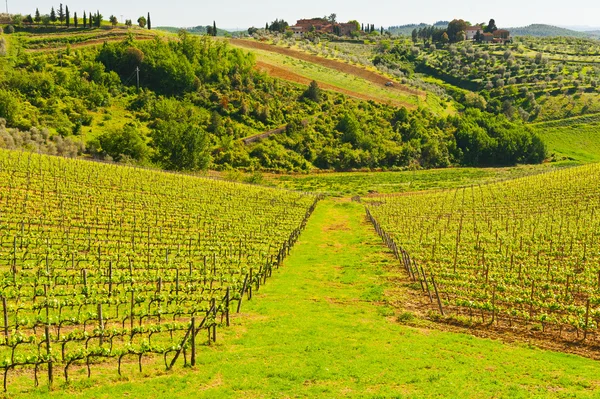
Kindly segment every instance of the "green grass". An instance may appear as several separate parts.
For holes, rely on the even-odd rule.
[[[44,388],[28,393],[28,397],[70,397],[110,398],[119,397],[284,398],[296,397],[325,398],[354,397],[358,398],[427,397],[477,398],[596,397],[600,382],[595,361],[571,355],[540,350],[521,344],[511,344],[460,334],[402,325],[395,321],[397,314],[403,320],[407,319],[405,311],[384,306],[380,301],[398,272],[397,264],[365,221],[363,208],[359,204],[328,200],[320,204],[297,245],[284,265],[250,302],[244,304],[243,313],[225,333],[217,346],[200,348],[201,358],[195,369],[178,368],[171,372],[148,372],[141,376],[130,370],[122,382],[112,375],[94,371],[89,381],[81,374],[73,385],[51,392]]]
[[[542,124],[536,125],[535,129],[546,144],[550,153],[557,159],[564,158],[585,162],[595,162],[600,161],[600,122],[595,122],[591,123],[567,123],[563,126],[555,124],[546,125]]]
[[[452,188],[501,180],[515,178],[535,173],[545,172],[558,168],[570,166],[569,161],[551,164],[533,165],[527,165],[508,168],[454,168],[396,172],[366,172],[317,174],[305,175],[276,175],[266,176],[266,182],[281,187],[300,191],[323,192],[341,196],[364,195],[370,192],[385,193],[393,193],[434,189]]]

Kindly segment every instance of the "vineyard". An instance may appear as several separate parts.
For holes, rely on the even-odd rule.
[[[381,196],[365,198],[367,213],[379,233],[396,255],[429,306],[429,312],[439,312],[446,321],[469,325],[489,326],[502,330],[536,335],[543,339],[567,343],[577,341],[593,347],[599,345],[598,325],[600,321],[600,254],[599,250],[600,228],[600,166],[589,165],[499,183],[428,193]]]
[[[69,369],[86,367],[88,376],[96,363],[111,362],[119,373],[123,362],[138,362],[141,371],[144,357],[161,357],[167,370],[180,363],[195,364],[196,342],[209,343],[217,339],[217,327],[228,325],[231,312],[239,311],[243,300],[250,297],[281,262],[297,239],[319,198],[312,195],[127,167],[121,167],[18,152],[0,151],[0,250],[1,290],[0,367],[4,372],[4,390],[9,386],[11,372],[17,369],[31,372],[37,386],[43,373],[51,384],[58,374],[69,382]]]

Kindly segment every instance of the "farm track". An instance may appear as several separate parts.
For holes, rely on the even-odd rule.
[[[236,46],[251,49],[263,50],[280,54],[312,63],[336,70],[336,71],[353,75],[378,85],[383,86],[391,79],[376,72],[352,65],[336,60],[323,58],[315,55],[283,47],[247,40],[235,39],[231,39],[230,43]],[[409,88],[399,84],[387,89],[397,91],[407,95],[415,95],[422,99],[426,99],[426,93],[418,90]]]

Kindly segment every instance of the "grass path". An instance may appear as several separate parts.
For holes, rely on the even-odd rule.
[[[544,351],[520,345],[508,345],[467,335],[410,327],[395,322],[392,309],[382,304],[386,283],[394,272],[390,266],[395,262],[365,221],[363,208],[358,204],[343,201],[325,200],[318,206],[301,238],[282,268],[255,295],[253,300],[243,304],[243,313],[234,320],[234,326],[223,330],[216,346],[200,348],[201,357],[195,369],[177,369],[172,372],[144,377],[131,373],[129,381],[90,379],[53,393],[57,396],[69,397],[80,396],[99,398],[130,397],[260,398],[419,397],[484,398],[495,397],[598,397],[600,393],[600,367],[597,362],[575,356]],[[41,397],[48,393],[41,390],[36,393]]]

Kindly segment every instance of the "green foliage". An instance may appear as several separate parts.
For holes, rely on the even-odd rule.
[[[464,20],[460,19],[455,19],[449,23],[447,30],[448,39],[452,42],[458,42],[464,40],[464,33],[468,25]]]
[[[127,124],[121,129],[113,131],[108,131],[100,135],[97,139],[98,146],[94,150],[97,154],[106,157],[106,155],[110,156],[114,161],[120,162],[127,158],[142,163],[148,160],[150,152],[143,136],[135,125],[131,124]]]
[[[182,123],[174,121],[162,121],[157,123],[151,135],[154,148],[156,149],[155,161],[166,169],[173,170],[189,170],[193,171],[206,169],[210,161],[210,156],[208,152],[208,140],[207,133],[199,127],[189,123]]]
[[[9,125],[14,125],[18,118],[19,113],[20,109],[19,103],[15,97],[15,93],[2,89],[0,89],[0,117],[6,120]]]
[[[317,103],[321,101],[321,90],[318,85],[318,84],[314,79],[310,84],[306,91],[304,92],[303,96],[308,99]]]
[[[277,32],[281,33],[285,32],[289,25],[287,22],[282,19],[281,20],[277,19],[276,20],[272,22],[269,26],[268,30],[272,32]]]
[[[467,165],[513,165],[519,163],[538,163],[544,160],[547,155],[546,147],[539,137],[528,127],[508,120],[502,114],[493,116],[476,109],[469,109],[462,118],[450,118],[450,122],[456,129],[455,133],[457,148],[462,154],[463,163]]]

